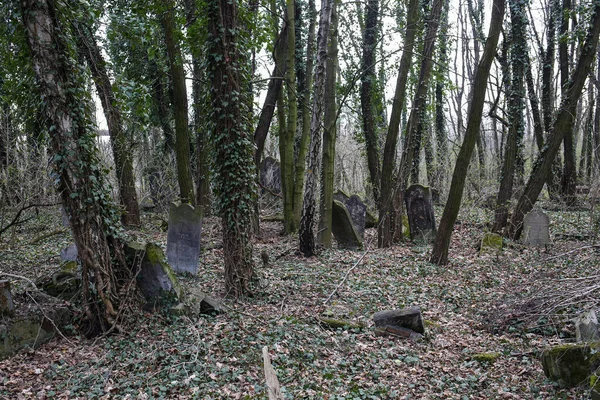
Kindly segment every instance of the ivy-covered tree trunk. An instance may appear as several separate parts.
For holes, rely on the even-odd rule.
[[[474,83],[469,106],[467,124],[464,140],[457,158],[448,197],[434,242],[430,261],[438,265],[448,264],[448,253],[452,232],[460,208],[469,165],[471,160],[477,137],[480,133],[480,129],[488,78],[498,42],[504,16],[505,0],[494,0],[492,7],[492,13],[488,36],[484,48],[484,52],[475,72]]]
[[[390,247],[393,243],[397,221],[396,211],[394,205],[394,197],[395,182],[394,175],[396,151],[402,113],[406,102],[406,87],[412,59],[416,33],[420,16],[420,4],[418,0],[410,0],[406,11],[406,27],[405,42],[401,58],[389,124],[385,142],[381,174],[380,193],[379,204],[378,247]]]
[[[305,179],[306,183],[299,232],[299,247],[304,256],[309,257],[315,254],[315,239],[314,232],[317,186],[317,171],[319,171],[319,161],[320,155],[324,91],[326,75],[326,63],[328,56],[327,42],[331,19],[332,5],[332,0],[322,0],[317,41],[317,59],[315,71],[315,80],[310,130],[311,130],[308,166]]]
[[[181,202],[186,203],[195,204],[195,199],[190,160],[190,145],[188,129],[188,112],[187,91],[185,81],[185,73],[182,54],[175,35],[175,6],[173,2],[169,1],[164,5],[168,9],[162,13],[161,20],[165,36],[165,42],[167,49],[169,65],[173,86],[173,107],[175,122],[175,150],[177,169],[177,175]]]
[[[215,180],[219,211],[222,219],[224,263],[225,267],[225,287],[227,294],[238,297],[250,292],[249,286],[253,273],[252,249],[251,242],[255,167],[253,160],[253,139],[249,118],[246,82],[249,78],[249,63],[244,54],[244,27],[239,23],[237,1],[223,0],[211,0],[206,3],[206,14],[208,19],[209,29],[207,44],[207,72],[211,82],[212,114],[212,140],[215,156]]]
[[[512,195],[514,179],[516,174],[518,154],[522,144],[525,128],[523,112],[525,108],[525,90],[524,81],[527,52],[527,33],[526,4],[520,0],[509,0],[509,5],[511,16],[511,30],[512,44],[511,55],[512,77],[509,93],[508,107],[509,129],[502,168],[500,185],[495,208],[495,219],[492,232],[500,233],[506,224],[508,216],[509,201]]]
[[[107,123],[115,166],[115,171],[119,189],[120,201],[124,211],[121,217],[123,224],[131,226],[140,226],[140,213],[135,184],[135,177],[133,167],[133,145],[124,130],[121,113],[114,95],[105,62],[92,31],[85,23],[76,23],[74,26],[77,37],[77,42],[80,52],[84,55],[89,67],[103,108]]]
[[[379,201],[381,175],[380,158],[379,134],[376,120],[375,93],[375,82],[377,78],[375,70],[375,60],[378,28],[379,0],[369,0],[365,5],[365,26],[363,32],[363,38],[361,68],[362,73],[361,77],[360,98],[362,117],[362,124],[367,156],[367,161],[373,192],[374,199],[376,203]]]
[[[23,0],[22,4],[22,15],[40,95],[43,100],[42,116],[50,137],[54,172],[57,177],[57,188],[62,198],[63,206],[70,217],[71,228],[81,262],[83,303],[88,332],[90,336],[109,331],[117,322],[129,300],[126,296],[135,290],[135,280],[125,261],[121,242],[118,237],[119,221],[118,209],[112,200],[100,164],[92,118],[91,100],[87,91],[85,76],[77,72],[82,68],[73,57],[75,44],[72,40],[70,24],[77,10],[67,7],[61,7],[53,0]]]
[[[338,29],[337,0],[332,0],[331,11],[331,16],[328,46],[328,56],[326,66],[326,79],[324,91],[324,97],[325,105],[323,123],[324,127],[323,136],[323,142],[321,184],[320,216],[319,227],[318,242],[326,248],[331,248],[332,244],[332,212],[334,180],[335,152],[335,147],[337,132],[337,114],[336,83],[338,63]]]
[[[519,199],[508,226],[508,235],[515,240],[519,239],[522,231],[523,218],[534,206],[542,189],[565,135],[573,125],[576,108],[584,86],[591,69],[591,65],[596,53],[598,44],[598,37],[600,33],[600,2],[594,2],[591,14],[590,23],[584,44],[581,49],[581,53],[563,94],[560,107],[557,112],[550,135],[543,150],[537,158],[523,194]]]

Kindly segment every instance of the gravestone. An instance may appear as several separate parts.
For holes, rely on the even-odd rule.
[[[181,273],[185,272],[193,274],[197,274],[200,251],[201,230],[203,213],[203,209],[200,207],[196,209],[190,205],[185,203],[178,206],[172,203],[170,207],[167,238],[167,261],[176,273]]]
[[[347,196],[344,192],[338,190],[334,193],[333,198],[343,203],[346,207],[349,213],[354,227],[360,236],[364,239],[364,234],[366,225],[367,207],[358,195]]]
[[[14,315],[15,309],[11,292],[10,281],[6,280],[0,280],[0,316],[10,316]]]
[[[432,241],[436,232],[435,219],[431,196],[431,192],[430,188],[419,184],[413,184],[405,191],[405,202],[407,209],[407,213],[411,239],[417,241]]]
[[[60,254],[62,262],[63,261],[76,261],[78,256],[78,252],[77,247],[75,243],[73,243],[61,250],[61,254]]]
[[[490,232],[486,232],[483,237],[481,242],[480,249],[480,254],[488,253],[492,252],[493,253],[497,253],[502,251],[503,245],[503,239],[501,235],[494,233]]]
[[[539,209],[534,209],[525,216],[523,223],[523,244],[530,246],[545,246],[550,242],[549,227],[549,216]]]
[[[66,211],[63,207],[60,208],[61,212],[61,217],[62,225],[65,227],[69,227],[70,218]]]
[[[281,169],[279,161],[278,161],[271,157],[267,157],[263,159],[260,165],[260,184],[262,188],[260,193],[264,192],[265,188],[269,190],[274,193],[280,193],[282,188],[281,179]]]
[[[353,225],[351,217],[345,205],[341,202],[337,200],[333,200],[332,211],[332,232],[337,242],[339,248],[350,249],[358,249],[362,248],[363,242],[361,237]]]

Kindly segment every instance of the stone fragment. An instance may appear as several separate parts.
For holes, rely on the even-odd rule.
[[[0,316],[13,316],[15,312],[15,307],[12,296],[10,284],[10,281],[6,280],[2,280],[0,283]]]
[[[61,250],[61,254],[60,254],[62,262],[63,261],[76,261],[78,256],[78,252],[77,247],[75,243],[73,243]]]
[[[577,317],[575,323],[576,333],[576,337],[578,342],[592,342],[600,340],[599,327],[596,315],[594,310],[590,310]]]
[[[81,276],[78,270],[78,265],[76,261],[67,261],[61,265],[60,269],[50,275],[43,276],[36,281],[36,285],[47,294],[64,300],[71,301],[79,294],[81,286]]]
[[[350,214],[343,203],[337,200],[333,200],[332,215],[332,232],[337,242],[339,248],[348,249],[360,249],[363,245],[362,239],[354,227]]]
[[[550,242],[549,225],[550,221],[548,215],[538,209],[534,209],[526,215],[523,221],[523,243],[528,246],[545,246]]]
[[[405,191],[405,201],[410,231],[410,236],[413,241],[422,241],[429,242],[435,237],[436,229],[434,212],[431,197],[431,192],[430,188],[419,184],[413,184]]]
[[[379,312],[373,315],[373,320],[376,327],[397,327],[406,328],[420,334],[424,334],[425,330],[421,312],[419,306],[414,306],[412,307],[405,308],[398,310],[388,310]]]
[[[572,387],[589,382],[589,378],[592,372],[592,359],[593,355],[600,350],[600,342],[587,343],[569,344],[556,346],[543,351],[541,357],[543,369],[546,376],[550,379],[557,382],[564,387]]]
[[[494,233],[490,232],[486,232],[483,237],[481,243],[480,250],[480,254],[488,253],[492,252],[494,253],[501,252],[503,247],[503,239],[501,235]]]
[[[169,264],[175,272],[196,274],[198,269],[201,241],[201,230],[203,214],[203,207],[195,208],[188,204],[183,204],[179,205],[171,204],[169,212],[168,230],[167,237],[167,259]]]

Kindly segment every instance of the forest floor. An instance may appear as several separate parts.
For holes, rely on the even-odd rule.
[[[261,348],[267,346],[286,399],[579,399],[588,397],[585,389],[562,389],[545,378],[539,357],[540,351],[552,344],[574,341],[573,315],[590,306],[599,308],[596,295],[586,304],[572,301],[580,288],[571,288],[570,282],[599,283],[600,249],[590,237],[590,212],[550,212],[552,244],[544,249],[529,248],[509,241],[502,253],[479,255],[477,248],[491,213],[475,207],[463,211],[456,225],[450,249],[450,264],[441,268],[428,262],[430,247],[406,243],[387,249],[376,249],[375,231],[367,230],[367,251],[324,250],[316,257],[306,259],[295,253],[297,238],[280,236],[281,223],[263,223],[261,235],[253,240],[257,274],[253,297],[238,301],[224,300],[224,312],[216,316],[176,317],[160,312],[140,312],[130,331],[91,341],[75,334],[49,342],[35,350],[25,350],[0,363],[0,398],[5,399],[114,399],[267,399]],[[60,249],[69,244],[69,233],[60,224],[60,213],[43,213],[0,238],[1,270],[33,279],[58,269]],[[183,277],[183,282],[220,298],[223,288],[223,269],[219,219],[210,217],[203,225],[203,251],[198,277]],[[426,321],[426,334],[418,341],[375,336],[371,316],[377,311],[419,305]],[[128,232],[133,239],[155,241],[165,246],[166,234],[160,230],[161,220],[157,214],[146,214],[143,229]],[[320,323],[323,316],[353,321],[364,327],[331,330]],[[25,281],[13,281],[14,292],[26,290]],[[490,361],[480,361],[476,354],[495,353]],[[270,263],[263,266],[260,255],[263,250],[269,255]],[[44,233],[61,232],[40,240]],[[582,281],[569,279],[588,276]]]

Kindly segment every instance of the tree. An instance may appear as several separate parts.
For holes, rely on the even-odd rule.
[[[594,2],[591,12],[590,23],[576,66],[572,73],[563,93],[560,106],[554,119],[551,131],[544,148],[537,158],[530,176],[523,193],[520,197],[511,218],[508,228],[508,236],[516,240],[520,237],[522,230],[522,223],[525,216],[533,207],[543,187],[564,137],[569,131],[573,124],[578,101],[588,76],[591,70],[591,64],[596,54],[598,43],[598,37],[600,33],[600,2]]]
[[[223,238],[223,249],[225,265],[225,289],[228,294],[237,297],[250,293],[249,285],[253,274],[253,269],[251,237],[253,202],[255,191],[254,179],[256,170],[253,160],[253,140],[251,127],[247,87],[249,64],[244,54],[244,26],[240,22],[237,2],[228,0],[211,0],[206,3],[206,15],[208,19],[209,29],[207,44],[207,73],[211,82],[212,115],[211,137],[215,154],[214,167],[214,177],[218,199],[217,203],[222,220]]]
[[[44,99],[42,111],[45,126],[50,134],[51,149],[54,171],[57,177],[57,189],[61,196],[64,208],[70,216],[71,228],[81,262],[83,305],[90,336],[108,331],[116,325],[127,301],[126,295],[135,285],[135,280],[126,264],[119,235],[118,211],[110,196],[99,161],[95,133],[92,127],[90,101],[85,78],[80,72],[82,67],[77,63],[69,25],[74,18],[71,8],[53,0],[23,0],[22,4],[22,16],[38,85],[40,98]]]
[[[125,131],[120,110],[115,98],[105,62],[100,49],[89,26],[84,22],[80,23],[74,22],[74,29],[76,33],[79,50],[84,56],[90,69],[105,115],[109,132],[119,190],[121,204],[124,209],[121,219],[124,225],[140,226],[140,213],[135,184],[135,177],[133,167],[133,146]]]
[[[504,16],[505,0],[494,0],[492,7],[492,12],[488,35],[485,45],[483,55],[477,67],[469,106],[466,133],[456,161],[447,201],[434,242],[430,262],[440,265],[448,263],[448,252],[452,231],[459,211],[468,170],[473,151],[479,135],[488,77],[498,42]]]
[[[191,173],[190,154],[190,146],[188,128],[188,110],[187,93],[185,81],[185,71],[183,67],[183,59],[179,45],[176,36],[175,13],[175,5],[173,1],[169,1],[163,6],[167,8],[161,13],[160,17],[164,32],[169,64],[170,73],[173,85],[173,108],[175,120],[175,151],[177,167],[177,176],[179,185],[180,199],[182,203],[186,203],[195,204],[195,200],[193,182]]]

